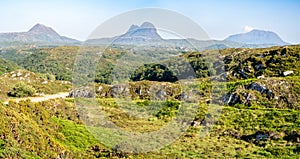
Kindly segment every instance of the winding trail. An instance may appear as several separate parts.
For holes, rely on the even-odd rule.
[[[33,102],[37,102],[46,101],[50,99],[61,98],[65,98],[70,94],[67,92],[63,92],[61,93],[49,95],[45,95],[40,97],[33,97],[19,98],[15,98],[9,99],[4,102],[5,105],[8,105],[9,101],[13,101],[18,103],[20,101],[30,99],[32,103]]]

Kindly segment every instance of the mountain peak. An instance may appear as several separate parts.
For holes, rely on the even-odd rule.
[[[264,30],[254,29],[246,33],[253,33],[251,34],[256,33],[267,34],[265,33],[272,34],[276,34],[277,36],[277,34],[271,31]]]
[[[230,41],[247,44],[264,44],[281,45],[285,45],[289,43],[284,42],[277,34],[271,31],[268,31],[255,29],[245,33],[244,33],[232,35],[225,39],[226,41]]]
[[[42,24],[39,23],[35,25],[28,31],[28,33],[32,33],[45,34],[59,36],[59,34],[50,27],[48,27]]]
[[[129,32],[130,31],[134,31],[140,27],[137,25],[133,25],[135,24],[131,25],[131,26],[128,31]]]
[[[155,28],[155,27],[152,23],[148,22],[145,22],[139,27],[144,28]]]
[[[38,23],[34,25],[30,30],[36,28],[48,28],[48,27],[42,24]]]
[[[136,24],[131,25],[127,32],[125,34],[121,35],[117,41],[118,42],[131,42],[131,43],[147,41],[149,40],[152,41],[158,40],[162,40],[161,36],[157,33],[157,31],[155,27],[152,23],[148,22],[143,22],[141,26],[135,25]]]

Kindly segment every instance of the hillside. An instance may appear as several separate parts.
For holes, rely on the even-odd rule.
[[[298,58],[299,60],[300,45],[294,45],[296,46],[273,47],[269,48],[257,49],[226,49],[221,51],[224,57],[225,69],[227,73],[226,74],[227,78],[231,80],[238,79],[256,78],[273,77],[295,76],[299,76],[299,68],[300,64]]]
[[[230,48],[217,51],[215,50],[209,50],[201,52],[188,52],[179,56],[187,61],[194,70],[196,77],[199,78],[211,77],[227,81],[234,81],[244,79],[292,76],[300,76],[299,71],[300,65],[299,61],[300,51],[300,45],[293,46],[289,46],[254,49],[230,49]],[[139,67],[131,76],[131,80],[135,81],[144,80],[148,80],[165,79],[162,81],[172,81],[172,78],[180,77],[181,73],[188,72],[188,69],[187,65],[182,65],[177,58],[171,58],[166,61],[161,61],[160,63],[148,64]],[[177,70],[171,72],[169,70]],[[162,67],[159,65],[165,65]]]
[[[14,63],[9,61],[2,58],[0,58],[0,75],[1,75],[5,73],[10,72],[12,71],[21,68],[16,64]]]
[[[70,82],[60,81],[55,81],[54,77],[53,77],[49,74],[37,74],[29,71],[23,70],[14,70],[16,71],[9,72],[4,74],[0,76],[0,99],[3,100],[8,98],[9,97],[21,97],[34,96],[38,96],[46,94],[54,94],[60,92],[65,92],[70,90],[71,84]],[[27,94],[29,90],[32,90],[32,93]]]
[[[186,59],[194,70],[197,78],[200,78],[219,75],[219,78],[226,80],[233,80],[253,78],[274,77],[299,76],[300,63],[298,59],[300,55],[300,45],[292,45],[288,46],[251,49],[243,48],[234,49],[234,48],[223,49],[218,51],[213,50],[209,50],[201,52],[187,52],[175,50],[167,50],[164,48],[157,48],[157,49],[138,47],[135,49],[135,53],[129,52],[130,47],[114,47],[107,49],[100,60],[95,73],[95,82],[111,84],[111,73],[113,69],[117,64],[117,59],[123,58],[123,56],[134,63],[138,63],[137,57],[142,58],[140,59],[146,61],[150,59],[141,59],[144,57],[149,57],[153,56],[162,60],[159,64],[165,64],[169,70],[181,70],[183,73],[186,68],[177,62],[178,59],[174,58],[179,56],[180,59]],[[71,80],[73,67],[78,51],[85,51],[96,52],[104,48],[98,47],[91,47],[81,48],[74,46],[64,46],[60,47],[46,48],[37,49],[15,50],[8,50],[0,54],[2,57],[15,63],[28,70],[45,74],[47,73],[55,75],[55,78],[59,80]],[[147,67],[152,70],[153,75],[149,74],[150,77],[156,78],[154,73],[160,71],[151,69],[149,64],[148,66],[140,66],[140,68],[136,70],[131,70],[132,74],[131,78],[135,81],[144,80],[152,80],[147,78],[142,77],[143,72],[138,72],[138,70],[143,70],[147,73]],[[121,69],[127,70],[131,68],[126,66]],[[175,71],[173,76],[178,76]],[[138,52],[138,56],[134,55]],[[220,52],[221,56],[218,55]]]
[[[300,132],[298,124],[300,124],[299,109],[287,108],[270,108],[263,105],[253,107],[249,107],[245,105],[231,106],[223,106],[222,112],[213,130],[207,137],[199,137],[199,130],[209,123],[211,116],[206,116],[207,106],[206,102],[201,100],[197,108],[198,109],[195,121],[183,135],[173,143],[158,151],[143,153],[127,153],[121,152],[116,149],[108,147],[102,144],[88,131],[86,127],[78,117],[77,111],[72,99],[57,99],[44,102],[36,103],[32,103],[28,101],[17,103],[10,102],[8,106],[4,106],[0,103],[1,124],[0,141],[0,157],[9,158],[25,158],[29,157],[54,158],[58,157],[65,158],[155,158],[204,158],[208,156],[215,158],[225,157],[226,158],[299,158],[300,154],[299,147]],[[125,103],[121,108],[114,98],[97,99],[101,108],[106,114],[108,119],[124,130],[138,132],[146,132],[158,130],[176,116],[178,101],[169,100],[162,110],[159,111],[153,110],[147,113],[153,113],[152,118],[141,118],[125,113],[126,106],[135,106],[136,103],[139,109],[150,111],[152,101],[140,99]],[[206,84],[199,83],[199,87],[206,91],[208,87],[201,87]],[[229,85],[238,85],[246,82],[241,81]]]
[[[159,56],[161,61],[150,63],[133,70],[131,77],[132,81],[127,84],[111,84],[111,71],[129,48],[122,46],[107,49],[98,66],[95,83],[95,95],[84,90],[70,92],[70,96],[80,97],[86,93],[96,97],[100,108],[104,111],[107,118],[123,130],[140,133],[151,132],[162,128],[175,118],[183,101],[190,102],[197,101],[196,114],[188,124],[188,129],[173,143],[157,151],[145,153],[129,153],[121,152],[122,148],[126,148],[126,144],[118,143],[113,140],[108,145],[98,140],[89,130],[96,129],[109,136],[99,125],[90,124],[88,128],[79,116],[74,98],[60,99],[52,99],[48,101],[33,103],[27,100],[18,103],[10,102],[6,105],[0,103],[1,111],[0,152],[0,158],[118,158],[204,158],[208,157],[213,158],[300,158],[299,142],[300,140],[299,93],[300,95],[299,68],[300,45],[290,46],[265,48],[257,49],[225,49],[217,51],[209,50],[201,52],[192,52],[170,51],[168,56],[164,54],[167,50],[161,49],[146,51],[141,48],[134,50],[139,54],[146,57],[153,55]],[[50,94],[70,90],[70,82],[54,80],[71,80],[73,67],[79,47],[64,46],[38,49],[20,49],[5,50],[0,56],[17,63],[22,67],[32,71],[17,70],[3,74],[0,78],[1,99],[7,99],[10,92],[16,88],[17,83],[21,82],[31,88],[35,89],[37,94]],[[183,88],[177,80],[183,71],[173,72],[169,70],[187,70],[187,66],[182,64],[174,57],[180,57],[186,60],[194,69],[197,79],[190,81],[191,87]],[[211,103],[222,107],[219,119],[214,123],[214,115],[207,112]],[[214,124],[210,134],[204,137],[199,137],[199,129]],[[102,49],[95,47],[85,47],[82,51],[96,52]],[[132,101],[121,101],[123,97],[129,97]],[[127,56],[133,60],[137,60],[136,56]],[[125,65],[121,65],[125,69],[131,69]],[[216,96],[213,100],[212,95]]]

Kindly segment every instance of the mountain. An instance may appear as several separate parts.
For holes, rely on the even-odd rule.
[[[136,45],[142,44],[142,45],[151,43],[152,45],[154,41],[155,42],[161,43],[163,39],[157,32],[157,30],[153,24],[149,22],[144,22],[141,26],[135,25],[131,25],[127,32],[123,34],[118,36],[112,37],[96,39],[90,39],[85,42],[88,44],[112,44],[110,43],[117,44],[138,44]]]
[[[267,44],[272,45],[285,45],[289,44],[285,42],[275,33],[270,31],[258,30],[255,29],[255,30],[250,31],[250,32],[238,34],[232,35],[225,39],[225,41],[229,41],[241,43],[247,44],[258,45],[263,45]]]
[[[140,27],[136,25],[132,25],[128,31],[124,34],[120,36],[120,38],[125,39],[127,38],[135,40],[139,39],[148,40],[162,40],[161,36],[157,33],[157,31],[155,27],[152,23],[148,22],[144,22]]]
[[[126,33],[118,36],[95,39],[88,39],[84,44],[91,45],[108,45],[112,44],[131,45],[151,46],[168,47],[176,47],[187,48],[191,47],[190,43],[198,48],[200,48],[203,50],[231,48],[261,48],[273,46],[289,45],[285,42],[275,33],[270,31],[258,30],[253,30],[249,32],[245,33],[232,35],[225,39],[220,41],[214,40],[209,40],[203,41],[195,39],[164,39],[158,34],[157,30],[153,24],[149,22],[145,22],[139,26],[134,24],[130,26]],[[77,45],[82,43],[80,41],[63,36],[59,35],[56,31],[51,28],[41,24],[37,24],[26,32],[0,33],[0,46],[4,47],[13,45],[16,46],[22,46],[22,44],[55,45]]]
[[[159,42],[164,39],[157,33],[157,31],[155,27],[152,23],[148,22],[144,22],[141,26],[136,25],[132,25],[126,33],[120,36],[115,37],[114,43],[117,44],[134,44],[152,42]]]
[[[0,43],[10,43],[14,42],[25,43],[49,43],[54,44],[59,43],[64,44],[64,43],[68,44],[73,43],[79,43],[79,41],[67,37],[61,36],[55,31],[51,28],[41,24],[36,24],[36,25],[32,27],[29,31],[25,32],[4,33],[0,33]]]
[[[232,35],[224,40],[209,40],[185,39],[163,39],[157,32],[157,30],[154,25],[149,22],[145,22],[140,26],[134,24],[130,26],[127,32],[121,35],[113,37],[109,37],[96,39],[90,39],[84,42],[88,45],[108,45],[113,44],[130,45],[155,46],[172,48],[177,48],[179,47],[189,51],[191,46],[197,46],[197,49],[204,50],[218,49],[233,48],[262,48],[274,46],[289,45],[285,42],[275,33],[270,31],[257,30],[253,30],[247,33],[239,34]]]

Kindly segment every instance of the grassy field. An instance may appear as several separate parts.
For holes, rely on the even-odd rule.
[[[51,158],[57,156],[75,158],[95,158],[99,157],[128,158],[300,158],[299,142],[300,122],[299,110],[271,108],[237,108],[228,106],[224,106],[220,116],[210,133],[203,137],[199,136],[199,131],[204,125],[191,126],[174,142],[159,150],[145,153],[126,153],[110,148],[115,145],[106,145],[101,143],[89,130],[95,133],[110,133],[100,127],[96,128],[86,127],[78,117],[78,114],[72,98],[51,100],[38,103],[32,103],[28,101],[18,103],[11,103],[7,106],[1,105],[1,113],[0,152],[0,156],[5,158],[25,158],[29,157],[38,158]],[[120,104],[113,99],[102,98],[98,100],[99,104],[99,108],[105,112],[107,118],[124,131],[144,133],[155,131],[161,129],[175,117],[178,102],[172,101],[163,106],[168,108],[160,111],[152,111],[152,118],[144,118],[128,115]],[[204,119],[208,105],[199,103],[196,118],[200,121]],[[138,104],[141,108],[149,106],[149,101],[139,100],[126,103],[126,105]]]

